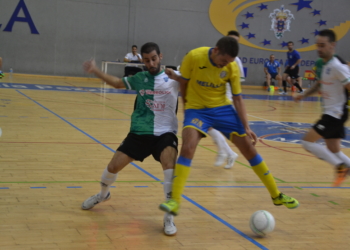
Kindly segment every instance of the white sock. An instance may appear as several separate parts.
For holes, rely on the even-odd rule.
[[[334,154],[337,155],[338,158],[341,159],[344,164],[348,167],[350,167],[350,158],[341,151],[340,151],[337,153]]]
[[[324,160],[334,166],[337,166],[345,162],[335,154],[330,151],[327,147],[314,143],[302,140],[301,142],[304,148],[305,149],[310,152],[316,156],[320,159]]]
[[[163,171],[164,175],[164,179],[163,186],[164,191],[165,199],[168,200],[171,198],[172,184],[173,175],[174,169],[167,169]]]
[[[225,138],[218,130],[212,129],[208,131],[208,134],[212,137],[214,142],[217,146],[219,151],[218,154],[223,154],[232,155],[236,153],[231,149],[227,143]]]
[[[100,184],[101,186],[100,197],[101,197],[105,198],[107,195],[109,191],[110,187],[115,181],[117,179],[117,175],[119,174],[110,173],[107,168],[103,171],[102,177],[101,175],[101,180]]]

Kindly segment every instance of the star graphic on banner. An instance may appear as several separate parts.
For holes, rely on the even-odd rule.
[[[260,11],[264,9],[268,9],[267,8],[268,5],[264,5],[262,2],[260,6],[258,6],[260,9]]]
[[[287,46],[289,44],[283,41],[280,45],[282,46],[282,48]]]
[[[313,0],[306,1],[304,0],[298,0],[300,1],[296,3],[292,3],[291,5],[295,5],[298,6],[297,12],[298,11],[304,8],[309,8],[311,9],[312,7],[310,5],[311,2],[312,4]]]
[[[242,23],[242,24],[238,26],[241,26],[241,29],[249,28],[249,24],[247,24],[243,22]]]
[[[260,42],[264,44],[264,46],[268,45],[271,45],[271,40],[269,41],[268,42],[265,38],[263,42]]]
[[[253,17],[254,13],[251,13],[247,12],[247,13],[242,16],[246,16],[246,20],[247,19],[251,17],[253,18],[254,16]]]
[[[253,38],[255,38],[255,34],[253,34],[249,32],[249,34],[245,36],[249,37],[248,38],[248,39]]]
[[[307,43],[309,43],[309,39],[302,38],[302,40],[299,40],[302,44]]]
[[[313,36],[317,36],[319,33],[319,31],[318,30],[314,30],[316,31],[311,33],[315,35]]]
[[[326,22],[328,21],[319,20],[321,21],[317,22],[319,25],[319,26],[326,25]]]
[[[314,14],[313,15],[313,16],[318,15],[320,15],[320,12],[322,11],[314,9],[314,11],[310,13]]]

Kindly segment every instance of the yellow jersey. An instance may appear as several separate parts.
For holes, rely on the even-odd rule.
[[[185,109],[199,109],[219,107],[232,104],[231,102],[226,96],[226,83],[229,82],[231,86],[232,94],[235,95],[240,95],[241,93],[240,75],[239,68],[236,62],[229,63],[229,64],[222,68],[216,67],[209,57],[212,50],[210,47],[200,47],[189,52],[183,59],[180,69],[181,74],[184,79],[189,80],[186,91],[186,100]]]

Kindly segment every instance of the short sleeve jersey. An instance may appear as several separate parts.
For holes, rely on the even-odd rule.
[[[162,71],[158,74],[154,76],[147,71],[143,71],[136,74],[136,75],[129,77],[124,77],[123,81],[126,88],[137,91],[137,96],[135,108],[131,118],[131,125],[130,132],[141,135],[154,135],[158,136],[168,132],[176,134],[178,129],[178,122],[176,114],[179,89],[179,83],[171,79]]]
[[[129,52],[131,53],[127,53],[125,57],[127,59],[131,61],[139,61],[138,55],[142,60],[142,58],[140,54],[134,55],[132,54],[134,53]]]
[[[299,52],[295,50],[291,51],[293,52],[289,52],[288,50],[287,55],[287,66],[292,66],[301,58]]]
[[[322,103],[323,107],[323,113],[334,117],[340,119],[343,113],[347,104],[348,94],[348,90],[343,87],[349,83],[350,83],[350,71],[349,66],[345,64],[342,60],[336,56],[332,56],[334,57],[326,63],[322,59],[318,59],[315,64],[315,70],[317,78],[321,84]]]
[[[189,80],[186,91],[186,109],[199,109],[219,107],[232,104],[226,96],[226,82],[230,83],[233,95],[241,95],[240,75],[238,66],[236,62],[230,63],[223,68],[219,68],[211,61],[210,56],[212,48],[208,47],[200,47],[189,52],[183,59],[180,69],[181,74],[184,79]]]
[[[280,63],[279,62],[275,60],[275,61],[271,63],[271,61],[269,61],[265,62],[264,67],[267,68],[269,74],[277,74],[278,72],[278,68],[280,67]]]

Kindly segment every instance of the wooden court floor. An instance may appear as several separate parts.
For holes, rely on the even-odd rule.
[[[179,233],[172,237],[164,236],[162,229],[163,214],[157,207],[163,200],[162,182],[163,175],[160,165],[151,158],[127,166],[119,175],[117,181],[111,191],[112,199],[88,211],[80,210],[80,204],[88,197],[98,192],[101,173],[128,131],[135,95],[131,94],[101,92],[102,82],[92,79],[57,78],[14,75],[11,80],[7,77],[0,80],[0,123],[1,130],[0,147],[0,249],[10,250],[59,249],[126,249],[130,250],[147,249],[186,249],[191,250],[252,249],[350,249],[350,179],[340,188],[331,188],[334,173],[331,166],[317,159],[302,149],[300,144],[286,142],[281,139],[268,140],[274,136],[284,134],[302,135],[306,129],[296,128],[293,124],[312,124],[321,115],[320,103],[316,101],[297,104],[286,100],[273,100],[261,89],[244,89],[242,93],[251,95],[245,101],[250,121],[259,128],[261,123],[271,124],[262,133],[257,149],[269,166],[281,191],[300,200],[300,208],[293,210],[274,206],[267,191],[249,167],[248,163],[241,155],[231,170],[213,166],[216,154],[216,147],[210,138],[203,139],[197,149],[190,177],[185,190],[181,213],[174,219]],[[276,229],[265,238],[255,237],[249,228],[249,216],[257,210],[266,210],[272,213],[276,221]],[[178,115],[180,128],[183,117],[180,106]],[[350,156],[350,150],[344,147],[344,152]],[[81,91],[81,87],[91,87],[86,91]]]

